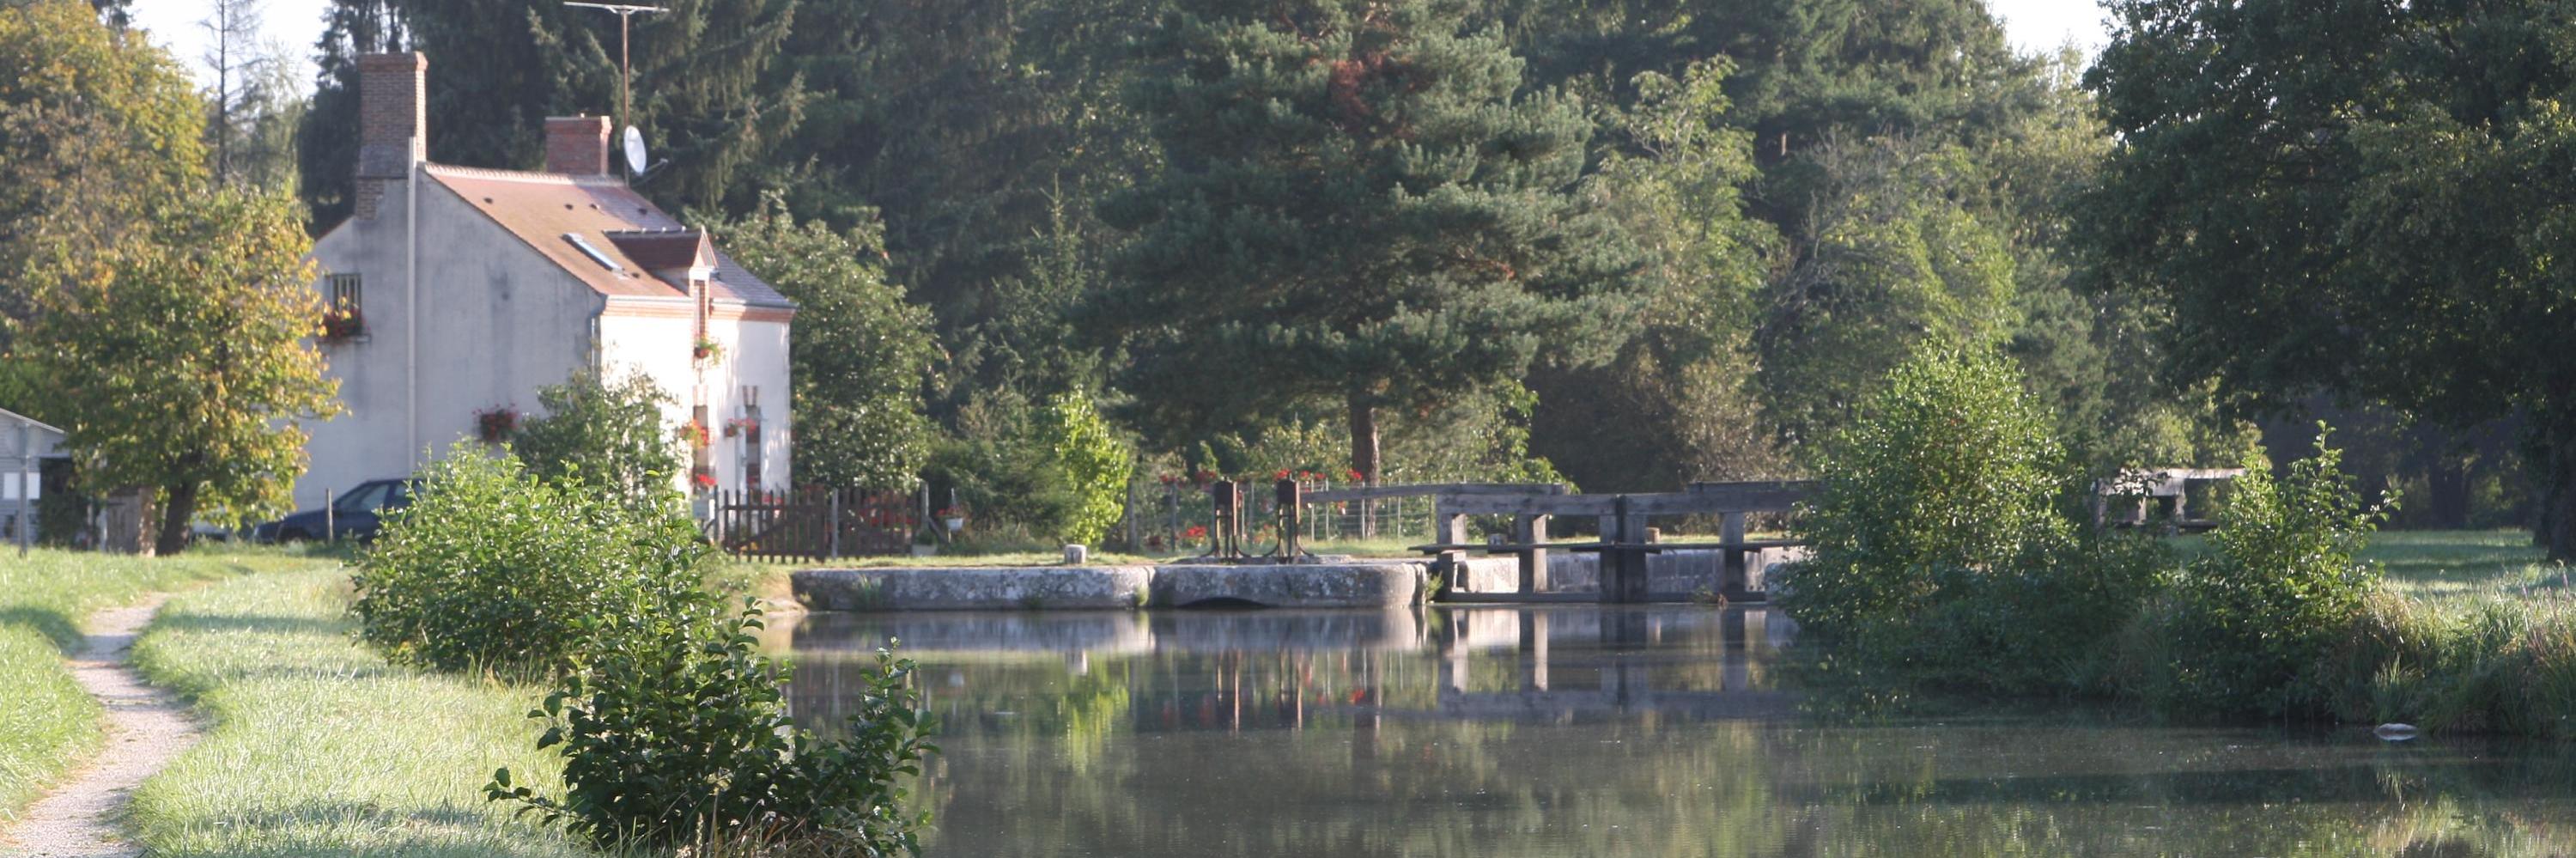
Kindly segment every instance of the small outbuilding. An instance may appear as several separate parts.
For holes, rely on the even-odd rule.
[[[26,546],[34,541],[39,521],[37,504],[46,495],[49,485],[58,490],[69,477],[70,460],[63,451],[64,431],[9,410],[0,407],[0,537],[13,545]]]

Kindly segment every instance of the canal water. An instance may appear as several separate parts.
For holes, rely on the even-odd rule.
[[[2324,855],[2576,855],[2576,755],[2556,745],[2461,739],[2384,744],[2362,730],[2173,727],[2107,711],[1857,718],[1801,697],[1780,674],[1789,626],[1758,608],[1587,608],[1434,608],[1424,612],[949,613],[806,616],[792,634],[799,668],[791,698],[801,721],[829,733],[877,647],[892,637],[921,665],[929,702],[943,720],[942,748],[917,790],[936,818],[928,856],[1287,856]]]

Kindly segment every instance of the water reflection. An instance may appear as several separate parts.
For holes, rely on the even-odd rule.
[[[1759,609],[1565,607],[1377,612],[1230,612],[811,615],[793,633],[800,671],[791,696],[800,718],[827,730],[876,646],[894,637],[924,666],[930,700],[946,720],[945,750],[921,783],[938,816],[932,855],[1414,855],[2567,854],[2576,837],[2576,784],[2562,749],[2468,742],[2388,746],[2360,736],[2146,726],[2101,713],[1855,725],[1806,718],[1772,668],[1791,631]]]

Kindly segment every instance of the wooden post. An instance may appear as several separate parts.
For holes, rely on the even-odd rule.
[[[1466,515],[1450,512],[1451,506],[1446,499],[1434,497],[1433,506],[1433,532],[1435,542],[1454,545],[1466,543]],[[1438,553],[1438,561],[1445,574],[1442,596],[1473,591],[1466,579],[1465,552],[1455,549],[1445,549]]]
[[[1749,587],[1747,549],[1729,546],[1721,550],[1722,566],[1719,590],[1723,597],[1731,601],[1743,599]],[[1738,545],[1746,541],[1746,513],[1738,511],[1722,513],[1721,542]]]
[[[1611,603],[1639,603],[1647,600],[1649,586],[1645,542],[1647,516],[1632,512],[1628,495],[1618,495],[1614,501],[1615,537],[1605,534],[1603,541],[1612,545],[1604,549],[1601,570],[1601,601]]]
[[[336,505],[334,501],[334,493],[332,489],[326,488],[324,494],[325,530],[323,540],[326,545],[336,543]]]
[[[1519,571],[1518,589],[1522,594],[1544,592],[1549,586],[1549,551],[1544,548],[1525,548],[1518,551]],[[1548,541],[1550,516],[1542,513],[1516,516],[1513,539],[1524,545],[1539,545]]]

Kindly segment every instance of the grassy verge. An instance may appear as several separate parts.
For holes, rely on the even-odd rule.
[[[589,855],[561,837],[511,819],[505,807],[486,803],[478,789],[501,765],[549,790],[561,762],[532,748],[538,726],[524,717],[541,696],[537,690],[394,667],[353,641],[345,573],[333,569],[247,577],[173,599],[136,647],[136,659],[150,680],[193,698],[211,724],[209,736],[136,792],[130,820],[142,844],[156,856],[557,856]]]
[[[2359,721],[2404,721],[2437,730],[2576,738],[2576,603],[2567,567],[2548,561],[2523,530],[2378,533],[2364,557],[2381,563],[2386,576],[2328,669],[2342,718]]]
[[[77,687],[62,658],[80,645],[82,620],[96,610],[130,602],[145,594],[248,570],[308,562],[280,553],[241,556],[209,555],[159,559],[41,550],[22,560],[10,547],[0,557],[0,699],[8,702],[0,708],[0,820],[11,818],[51,780],[98,748],[101,737],[99,706]]]

